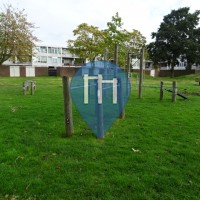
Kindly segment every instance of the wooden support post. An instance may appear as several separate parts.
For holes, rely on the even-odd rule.
[[[104,61],[108,61],[107,60],[108,49],[106,47],[104,50]]]
[[[123,105],[122,107],[123,101],[122,92],[122,88],[121,79],[119,79],[117,80],[121,82],[118,82],[119,86],[118,87],[118,100],[122,102],[120,103],[119,101],[119,106],[120,108],[118,109],[122,110],[120,114],[119,118],[123,119],[125,116],[125,111]],[[114,59],[114,64],[118,65],[116,64],[118,64],[118,44],[115,44]],[[117,78],[117,66],[115,70],[114,73],[114,78]],[[121,92],[121,97],[120,95]]]
[[[126,70],[127,74],[126,85],[126,94],[128,97],[129,93],[129,89],[130,85],[129,87],[130,75],[130,52],[128,52],[127,57],[127,66]]]
[[[97,84],[103,80],[101,80],[97,79],[99,80],[96,80],[95,98],[95,111],[97,123],[97,138],[102,139],[104,136],[104,131],[103,116],[103,106],[101,101],[99,101],[100,96],[99,95],[101,89],[102,91],[102,86],[99,86],[103,83]]]
[[[124,119],[125,117],[124,103],[123,99],[122,88],[122,83],[121,78],[118,78],[118,93],[117,91],[119,105],[119,109],[121,112],[119,116],[119,118]]]
[[[172,86],[172,102],[175,102],[176,101],[177,89],[176,81],[173,81]]]
[[[31,81],[31,95],[34,95],[34,83],[35,82]]]
[[[118,62],[118,44],[115,44],[114,55],[114,64],[116,64],[117,66]]]
[[[26,95],[26,89],[25,82],[23,82],[22,87],[23,96],[24,95]]]
[[[64,104],[64,110],[65,122],[66,136],[68,137],[72,135],[74,131],[73,124],[72,107],[72,102],[70,94],[70,78],[65,76],[63,78],[63,88]]]
[[[139,84],[139,92],[138,96],[141,100],[142,96],[142,91],[143,77],[143,71],[144,57],[144,47],[142,47],[140,57],[140,69]]]
[[[160,100],[163,100],[164,90],[164,84],[162,80],[160,83]]]

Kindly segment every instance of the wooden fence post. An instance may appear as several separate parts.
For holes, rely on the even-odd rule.
[[[143,72],[144,58],[144,47],[142,47],[140,55],[140,69],[139,84],[139,93],[138,96],[140,100],[142,97],[142,91],[143,77]]]
[[[64,109],[65,123],[66,135],[67,137],[71,136],[74,131],[73,124],[72,107],[72,102],[70,94],[70,78],[65,76],[63,78],[63,88],[64,104]]]
[[[176,101],[177,89],[176,81],[173,81],[172,86],[172,102],[175,102]]]
[[[118,78],[118,91],[117,92],[119,104],[119,110],[121,111],[119,117],[119,118],[124,119],[125,117],[124,103],[122,89],[122,83],[121,78]]]
[[[32,80],[31,83],[31,95],[34,95],[34,84]]]
[[[163,100],[164,90],[164,84],[162,80],[160,83],[160,100]]]
[[[26,95],[26,89],[25,82],[23,82],[22,87],[23,95]]]

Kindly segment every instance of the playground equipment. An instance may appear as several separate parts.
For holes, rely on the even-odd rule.
[[[80,68],[72,79],[70,84],[69,77],[63,77],[64,110],[65,116],[66,136],[72,136],[73,130],[72,103],[70,98],[72,97],[73,100],[80,113],[90,127],[95,133],[98,138],[103,138],[106,132],[110,127],[116,118],[118,117],[123,119],[125,116],[124,107],[130,94],[130,81],[127,75],[130,70],[130,65],[131,64],[127,63],[127,67],[125,71],[124,71],[117,65],[118,61],[118,45],[115,45],[114,58],[114,63],[107,62],[107,49],[105,49],[104,54],[104,61],[99,61],[87,63]],[[126,60],[129,62],[129,59]]]
[[[186,96],[178,92],[177,85],[176,81],[173,81],[172,84],[172,89],[166,88],[164,88],[164,83],[162,80],[160,83],[160,100],[163,100],[164,92],[164,91],[168,91],[168,92],[172,93],[172,102],[175,102],[176,100],[176,96],[179,96],[183,98],[184,99],[188,99]]]
[[[23,82],[22,87],[22,91],[25,96],[29,90],[30,92],[30,94],[33,95],[36,89],[36,81],[28,80],[27,80]]]
[[[196,78],[195,81],[196,83],[197,81],[200,87],[200,78]]]

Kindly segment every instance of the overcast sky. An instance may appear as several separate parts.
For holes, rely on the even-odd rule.
[[[51,45],[67,46],[66,41],[69,39],[73,39],[73,30],[80,24],[85,22],[85,23],[99,27],[101,29],[105,29],[107,22],[111,21],[111,18],[117,11],[124,24],[124,28],[129,31],[133,29],[139,30],[146,38],[148,44],[151,40],[151,33],[156,32],[165,15],[169,14],[171,10],[183,7],[190,7],[191,12],[200,9],[200,0],[98,0],[100,1],[94,0],[0,0],[0,6],[8,3],[20,9],[25,9],[28,16],[29,21],[33,22],[38,28],[35,32],[36,36],[40,39],[42,44]]]

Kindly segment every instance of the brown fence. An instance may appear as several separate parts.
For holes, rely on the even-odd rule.
[[[10,75],[10,70],[9,66],[0,66],[0,76],[3,77],[9,77]]]
[[[174,70],[174,77],[182,76],[186,75],[195,74],[195,70]],[[170,77],[171,75],[171,71],[169,70],[160,70],[158,74],[159,77]]]

